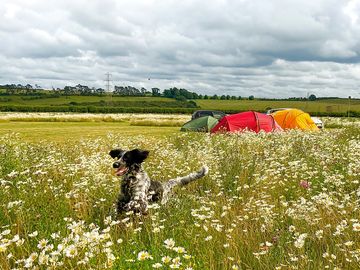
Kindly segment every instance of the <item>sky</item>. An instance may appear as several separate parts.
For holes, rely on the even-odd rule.
[[[172,87],[184,88],[201,94],[247,96],[271,98],[304,97],[312,93],[317,96],[360,97],[360,0],[181,0],[1,0],[0,15],[0,84],[15,83],[39,85],[46,88],[80,84],[105,88],[105,73],[110,72],[113,85],[164,89]]]

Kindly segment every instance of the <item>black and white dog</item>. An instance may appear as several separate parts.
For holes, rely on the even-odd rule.
[[[136,213],[147,214],[148,206],[148,202],[160,202],[161,204],[165,204],[169,197],[171,190],[176,186],[184,186],[191,182],[204,176],[208,173],[208,169],[205,165],[197,172],[190,173],[189,175],[172,179],[164,183],[151,180],[147,174],[142,168],[142,162],[148,157],[149,151],[147,151],[136,149],[129,151],[118,149],[110,150],[110,156],[117,159],[113,164],[113,168],[116,168],[116,176],[123,176],[121,184],[121,191],[117,203],[117,209],[118,213],[133,211]]]

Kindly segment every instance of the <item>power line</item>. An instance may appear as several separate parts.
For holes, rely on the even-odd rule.
[[[106,83],[106,91],[109,92],[110,92],[110,83],[112,79],[111,80],[112,75],[112,73],[111,75],[108,71],[105,75],[106,77],[105,81]]]

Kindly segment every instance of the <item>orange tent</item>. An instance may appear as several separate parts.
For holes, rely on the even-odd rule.
[[[277,123],[284,129],[292,129],[311,130],[315,131],[319,129],[311,118],[309,114],[297,109],[288,109],[284,110],[278,111],[272,114],[272,115]]]

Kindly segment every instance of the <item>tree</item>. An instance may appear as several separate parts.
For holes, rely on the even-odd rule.
[[[101,88],[97,88],[95,91],[96,94],[101,96],[105,94],[105,89]]]
[[[254,96],[252,95],[250,95],[249,98],[249,100],[254,100]]]
[[[152,96],[160,96],[160,89],[158,88],[154,88],[150,89],[152,90]]]
[[[313,94],[311,94],[308,99],[311,101],[314,101],[318,98]]]
[[[85,85],[84,85],[79,84],[75,86],[76,90],[81,94],[79,95],[91,95],[93,91],[94,90],[89,87]]]
[[[221,100],[225,100],[226,98],[225,94],[224,96],[223,94],[220,98]]]
[[[197,93],[188,91],[188,90],[181,88],[179,89],[175,87],[169,89],[165,89],[163,92],[163,96],[165,97],[172,98],[177,98],[180,96],[182,96],[186,98],[187,99],[199,99],[199,95]]]
[[[73,87],[69,86],[65,86],[64,89],[64,94],[67,96],[73,93]]]

